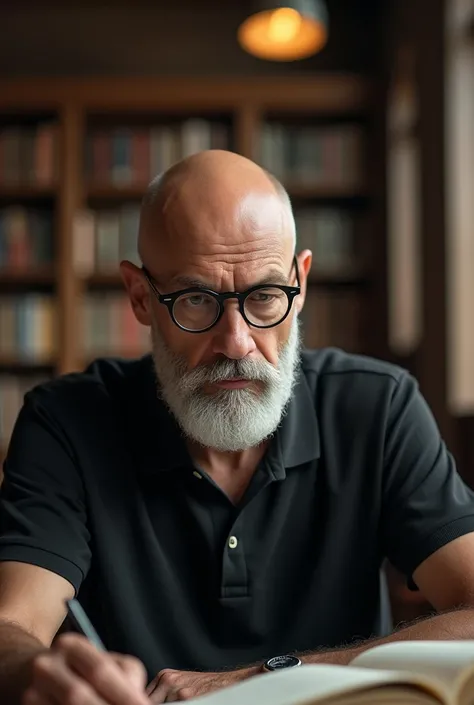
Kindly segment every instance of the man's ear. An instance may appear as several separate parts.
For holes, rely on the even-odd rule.
[[[151,303],[149,287],[144,274],[137,266],[125,260],[120,263],[120,273],[126,289],[135,316],[139,323],[146,326],[151,326]]]
[[[311,268],[312,258],[312,252],[309,250],[305,250],[297,255],[297,259],[301,288],[301,294],[295,298],[295,303],[297,312],[299,315],[304,305],[307,289],[307,282],[309,273]]]

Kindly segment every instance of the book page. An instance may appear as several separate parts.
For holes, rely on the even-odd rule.
[[[359,667],[396,670],[421,674],[439,683],[448,698],[455,698],[474,673],[474,640],[450,641],[418,641],[414,640],[393,642],[375,647],[366,651],[354,659],[350,664]]]
[[[434,691],[424,687],[423,682],[412,673],[402,677],[392,671],[373,670],[333,665],[305,665],[298,667],[259,675],[211,694],[187,701],[191,705],[286,705],[320,705],[324,703],[335,705],[366,705],[383,703],[387,705],[445,705],[442,699]]]

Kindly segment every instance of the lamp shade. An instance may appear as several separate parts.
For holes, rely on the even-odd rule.
[[[326,6],[323,0],[259,0],[255,5],[255,12],[248,17],[240,26],[238,30],[238,40],[241,47],[250,54],[265,60],[287,62],[306,58],[320,51],[326,43],[328,34],[328,15]]]

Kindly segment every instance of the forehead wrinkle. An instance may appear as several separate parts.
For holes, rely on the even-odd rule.
[[[275,257],[274,252],[267,252],[264,258],[260,258],[258,262],[255,257],[251,262],[247,258],[238,264],[245,265],[236,269],[232,269],[232,264],[219,260],[214,263],[216,266],[209,268],[207,259],[205,263],[197,263],[188,262],[182,266],[171,268],[162,279],[167,283],[173,283],[181,277],[181,281],[190,280],[216,289],[223,288],[222,280],[237,282],[230,289],[235,289],[237,285],[241,289],[250,287],[259,279],[266,276],[266,272],[271,272],[287,281],[292,263],[284,262],[282,257]],[[256,266],[252,262],[257,262]]]
[[[253,261],[265,256],[270,252],[284,259],[284,252],[283,248],[278,247],[279,241],[272,238],[271,241],[261,242],[250,239],[242,243],[229,244],[223,243],[213,243],[214,247],[210,248],[208,242],[205,246],[196,248],[190,247],[188,250],[189,254],[203,257],[209,262],[218,263],[224,260],[227,264],[235,264],[247,261]]]

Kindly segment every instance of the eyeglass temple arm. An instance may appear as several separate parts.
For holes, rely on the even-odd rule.
[[[297,283],[298,287],[301,288],[301,285],[299,271],[298,263],[296,254],[295,253],[293,260],[295,268]]]

